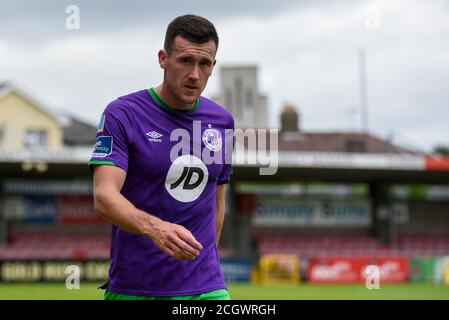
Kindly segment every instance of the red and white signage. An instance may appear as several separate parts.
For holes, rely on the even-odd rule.
[[[441,171],[445,171],[449,170],[449,157],[447,156],[442,156],[438,157],[434,156],[429,156],[425,157],[425,170],[430,171],[436,171],[434,170]]]
[[[106,222],[99,214],[95,212],[94,208],[94,204],[92,196],[59,196],[57,205],[58,219],[59,223],[104,223]]]
[[[365,271],[368,266],[377,266],[379,269],[381,283],[390,283],[407,281],[409,274],[409,260],[405,257],[318,257],[313,257],[309,259],[308,270],[308,280],[312,283],[337,283],[360,282],[365,282],[368,275]]]

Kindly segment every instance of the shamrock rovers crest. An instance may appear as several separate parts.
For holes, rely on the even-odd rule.
[[[222,137],[220,131],[216,129],[212,129],[212,125],[208,123],[208,129],[207,129],[203,132],[202,139],[206,147],[210,150],[216,152],[222,149]]]

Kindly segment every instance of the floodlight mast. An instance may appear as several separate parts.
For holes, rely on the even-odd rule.
[[[366,77],[367,79],[366,70],[366,53],[364,47],[360,47],[358,52],[359,72],[359,78],[360,100],[361,127],[363,133],[369,133],[369,122],[368,105],[367,88],[367,84]]]

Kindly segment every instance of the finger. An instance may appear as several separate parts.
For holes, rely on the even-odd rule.
[[[187,259],[187,256],[191,257],[189,256],[191,255],[187,255],[180,249],[175,245],[173,245],[173,241],[175,238],[177,239],[176,233],[174,236],[168,237],[171,238],[171,241],[157,241],[156,244],[159,249],[166,254],[171,257],[178,260],[183,260]]]
[[[181,240],[182,240],[188,245],[191,247],[195,248],[196,250],[201,251],[203,248],[201,244],[202,243],[199,243],[191,233],[191,232],[181,226],[183,228],[179,230],[177,230],[177,234]]]
[[[174,258],[176,256],[175,252],[171,249],[167,247],[164,247],[160,248],[161,250],[162,251],[169,256]]]
[[[174,240],[173,238],[173,243],[177,248],[178,249],[187,254],[188,254],[188,257],[194,258],[198,256],[199,254],[199,250],[198,250],[193,247],[192,247],[185,242],[180,238],[175,238]]]
[[[174,232],[168,235],[167,240],[167,244],[169,244],[171,249],[171,250],[175,251],[176,254],[180,256],[184,256],[189,259],[194,258],[199,255],[199,250],[196,249],[192,247],[185,242],[178,236],[179,231],[178,233],[174,228]]]
[[[194,256],[190,253],[184,250],[178,246],[174,243],[171,243],[170,245],[170,249],[174,252],[175,256],[176,259],[181,260],[190,260],[195,259],[195,256]]]

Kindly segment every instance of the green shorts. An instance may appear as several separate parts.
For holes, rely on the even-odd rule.
[[[111,292],[110,290],[106,290],[104,296],[104,300],[231,300],[228,291],[224,289],[220,289],[218,290],[210,291],[205,293],[193,295],[179,296],[138,296],[122,294]]]

